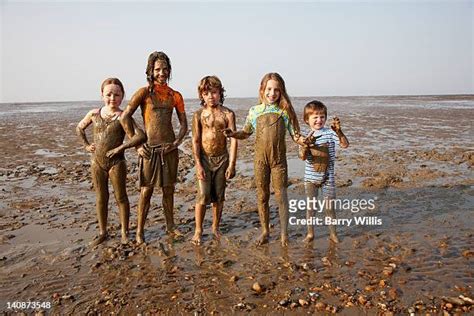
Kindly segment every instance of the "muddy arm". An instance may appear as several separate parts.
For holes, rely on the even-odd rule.
[[[345,148],[349,147],[349,142],[347,138],[344,134],[340,128],[337,132],[336,130],[337,137],[338,136],[341,148]]]
[[[305,137],[298,133],[294,133],[296,134],[292,135],[292,139],[300,146],[300,151],[302,146],[306,150],[308,150],[308,148],[314,145],[315,140],[321,137],[321,135],[315,137],[314,135],[314,131],[312,131]]]
[[[180,129],[177,138],[174,142],[174,145],[177,147],[181,144],[188,131],[188,126],[187,122],[186,113],[184,112],[177,112],[178,117],[180,124]]]
[[[201,152],[201,146],[202,128],[200,118],[201,110],[194,113],[192,124],[192,144],[193,156],[195,161],[196,169],[196,174],[199,180],[203,180],[205,177],[205,173],[200,160]]]
[[[295,129],[294,125],[289,121],[287,126],[286,127],[291,137],[294,142],[301,146],[308,145],[307,142],[307,138],[301,135],[299,128],[297,129]],[[312,134],[313,133],[309,134],[312,135]]]
[[[135,93],[120,117],[120,121],[123,127],[129,138],[133,138],[136,125],[132,117],[135,112],[142,102],[146,94],[146,89],[142,88]]]
[[[342,131],[341,127],[341,123],[339,118],[338,117],[334,117],[332,120],[331,125],[332,130],[335,132],[339,139],[340,146],[343,148],[345,148],[349,147],[349,143],[347,138]]]
[[[200,164],[201,139],[201,136],[202,130],[199,117],[200,111],[198,111],[194,114],[192,124],[192,144],[193,156],[195,160],[196,164]]]
[[[236,164],[237,152],[238,146],[237,137],[233,137],[231,138],[230,151],[230,165],[234,166],[234,168]],[[236,131],[235,116],[234,112],[231,112],[229,122],[229,126],[232,131]]]
[[[307,145],[305,141],[306,141],[306,138],[300,134],[298,133],[294,133],[292,136],[293,141],[297,143],[298,145],[303,146]]]
[[[298,157],[302,160],[306,160],[308,156],[309,152],[309,148],[306,146],[301,146],[301,145],[299,146]]]
[[[94,150],[91,150],[91,145],[88,140],[86,134],[85,130],[92,122],[92,117],[93,111],[89,111],[86,115],[78,124],[76,128],[76,133],[79,137],[83,144],[85,149],[90,152]]]
[[[133,126],[133,130],[131,131],[126,129],[124,125],[126,124],[122,121],[121,122],[121,123],[125,130],[128,138],[128,141],[124,142],[121,146],[123,150],[140,145],[146,141],[146,136],[144,132],[141,128],[140,129],[132,117],[131,120]]]
[[[227,171],[226,172],[226,178],[229,179],[234,177],[235,175],[235,169],[237,156],[238,142],[236,138],[232,137],[230,140],[230,151],[229,166]],[[235,113],[231,111],[229,115],[229,122],[228,127],[233,131],[237,130],[236,129],[235,118]]]
[[[242,139],[247,139],[252,133],[245,132],[244,130],[239,131],[235,131],[229,128],[227,128],[222,131],[226,137],[231,137],[237,139],[244,140]]]
[[[119,146],[113,149],[108,151],[105,155],[110,158],[111,157],[126,150],[126,149],[137,146],[145,142],[146,140],[146,136],[144,132],[137,126],[136,122],[135,122],[132,117],[131,121],[133,126],[133,130],[131,131],[127,131],[128,126],[127,128],[126,126],[121,119],[120,123],[126,132],[129,140],[123,143]]]

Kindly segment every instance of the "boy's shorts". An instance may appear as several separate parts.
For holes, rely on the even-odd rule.
[[[206,175],[204,180],[198,180],[198,191],[196,203],[198,204],[205,205],[216,202],[221,202],[225,200],[225,194],[226,182],[225,173],[229,165],[229,156],[227,152],[220,156],[215,156],[213,157],[205,155],[201,155],[201,163],[204,169]]]

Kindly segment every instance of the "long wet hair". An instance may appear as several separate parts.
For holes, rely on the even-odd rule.
[[[277,105],[278,107],[287,113],[294,130],[298,135],[300,132],[300,128],[296,114],[289,97],[287,93],[285,83],[283,79],[280,74],[276,73],[269,73],[265,74],[261,81],[259,92],[259,103],[266,103],[265,96],[265,89],[268,81],[273,80],[277,81],[280,89],[280,98]]]
[[[102,94],[104,89],[106,85],[113,84],[118,85],[122,91],[123,97],[125,97],[125,93],[123,84],[122,83],[118,78],[115,78],[111,77],[113,78],[108,78],[103,81],[101,85],[101,94]]]
[[[148,85],[148,89],[150,93],[154,93],[154,78],[153,73],[155,62],[158,60],[162,61],[166,63],[168,67],[168,76],[167,80],[168,82],[171,78],[171,73],[172,69],[170,60],[168,56],[163,52],[159,52],[155,51],[149,55],[146,70],[147,79]]]
[[[225,94],[225,90],[220,79],[216,76],[207,76],[203,78],[202,78],[199,84],[198,89],[198,95],[200,100],[200,104],[203,106],[205,103],[204,98],[203,100],[202,94],[213,89],[214,88],[218,90],[219,90],[220,96],[220,100],[221,104],[223,104],[225,99],[224,92]]]

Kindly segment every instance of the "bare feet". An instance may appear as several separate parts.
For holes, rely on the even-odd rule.
[[[258,246],[268,243],[269,233],[265,232],[263,232],[259,237],[256,242],[257,247]]]
[[[173,230],[167,230],[166,232],[170,237],[177,238],[183,237],[183,234],[176,228]]]
[[[313,241],[314,239],[314,235],[312,234],[307,234],[305,238],[303,240],[304,243],[309,243]]]
[[[216,240],[220,240],[222,235],[220,231],[218,230],[220,229],[213,229],[213,233],[215,241]]]
[[[98,245],[105,241],[107,238],[107,233],[102,233],[104,234],[99,234],[98,236],[94,237],[94,239],[88,244],[93,247]]]
[[[288,235],[284,234],[282,234],[281,237],[281,243],[282,247],[286,247],[288,246],[289,238],[288,240]]]
[[[144,233],[140,232],[137,231],[136,236],[136,241],[138,245],[139,245],[145,242]]]
[[[191,238],[191,243],[193,243],[195,245],[200,245],[201,243],[202,233],[200,231],[196,231],[192,239]]]
[[[128,233],[126,232],[122,232],[121,237],[121,244],[128,244],[129,240],[128,237]]]

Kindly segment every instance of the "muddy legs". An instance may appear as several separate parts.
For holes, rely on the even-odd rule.
[[[201,243],[203,224],[203,222],[206,210],[206,205],[200,204],[196,204],[195,207],[195,233],[191,240],[192,243],[196,245],[200,245]]]
[[[329,240],[335,243],[339,243],[339,240],[337,236],[336,230],[336,226],[334,225],[329,225]],[[327,203],[325,208],[325,212],[326,216],[332,218],[330,219],[335,219],[336,217],[334,209],[329,203]]]
[[[281,242],[282,246],[288,246],[288,224],[289,214],[287,190],[287,165],[281,165],[271,168],[267,165],[255,163],[255,174],[257,190],[258,210],[262,232],[257,241],[257,245],[268,243],[269,233],[269,209],[270,187],[270,176],[272,177],[273,187],[279,206],[279,214],[281,234]]]
[[[312,183],[306,182],[305,185],[305,191],[307,199],[318,199],[318,190],[321,188],[317,185]],[[336,216],[334,208],[329,198],[324,198],[324,204],[325,216],[336,220]],[[328,225],[329,233],[329,240],[335,243],[339,243],[339,240],[337,236],[336,229],[336,225]],[[304,240],[306,242],[311,242],[314,238],[314,226],[308,224],[307,229],[307,235]],[[309,220],[314,214],[314,209],[307,207],[306,214],[306,218]]]
[[[195,218],[196,224],[195,229],[195,233],[191,240],[192,243],[196,245],[201,245],[202,239],[203,223],[206,211],[206,205],[200,204],[196,204],[195,209]],[[224,201],[220,202],[216,202],[212,203],[213,217],[212,225],[212,229],[213,235],[215,240],[220,240],[221,236],[221,233],[219,229],[220,222],[222,214],[223,207]]]
[[[257,206],[260,223],[262,231],[260,236],[257,239],[256,244],[260,245],[268,243],[269,233],[269,212],[270,182],[270,170],[269,166],[255,163],[255,178],[257,189]]]
[[[153,191],[153,187],[141,187],[140,197],[139,201],[137,219],[137,223],[136,242],[139,244],[145,242],[144,235],[144,228],[147,216],[150,206],[150,202]]]
[[[216,240],[220,240],[221,236],[221,233],[219,229],[220,222],[222,214],[223,206],[224,202],[222,201],[220,202],[212,203],[213,214],[213,218],[212,229],[213,235]]]
[[[174,217],[174,192],[175,188],[173,185],[162,187],[163,195],[163,205],[164,213],[166,224],[166,233],[173,236],[177,237],[183,235],[175,228]]]
[[[108,206],[109,195],[108,188],[108,173],[101,168],[95,163],[93,162],[91,166],[92,176],[94,184],[96,195],[96,210],[99,227],[99,234],[90,244],[91,246],[95,246],[103,242],[107,239],[107,228]]]
[[[130,208],[128,197],[126,191],[126,174],[127,168],[124,160],[111,168],[110,173],[111,182],[114,189],[114,193],[115,197],[119,210],[119,214],[121,226],[121,243],[124,244],[128,243],[129,224]]]

